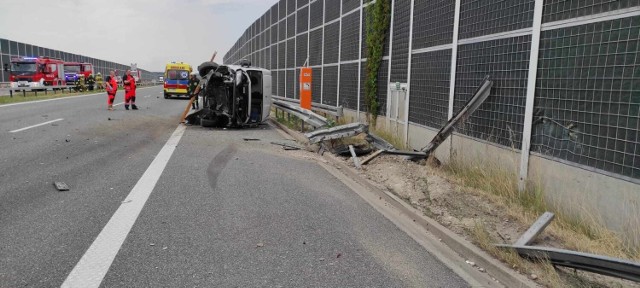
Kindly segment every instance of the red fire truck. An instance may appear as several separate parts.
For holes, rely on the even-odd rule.
[[[65,79],[67,83],[75,83],[80,77],[80,75],[84,75],[84,79],[88,79],[88,77],[94,73],[93,69],[93,65],[90,63],[68,62],[64,62],[64,69]]]
[[[11,64],[10,68],[6,63],[4,69],[10,71],[10,77],[11,87],[15,88],[20,87],[32,87],[55,86],[66,85],[64,70],[64,63],[62,60],[48,57],[15,57],[11,59]]]

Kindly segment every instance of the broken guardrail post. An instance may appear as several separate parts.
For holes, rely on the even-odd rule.
[[[536,237],[548,226],[555,217],[554,213],[549,212],[545,212],[542,216],[540,216],[526,232],[516,241],[514,245],[519,246],[525,246],[530,244],[534,239]]]
[[[362,168],[355,152],[353,145],[349,145],[349,150],[352,156],[352,157],[354,164],[357,169],[361,169]]]
[[[427,156],[438,148],[444,141],[454,130],[456,124],[471,115],[489,96],[493,83],[490,79],[489,74],[484,78],[483,82],[474,95],[459,112],[450,119],[444,127],[443,126],[427,146],[420,150],[427,154]]]

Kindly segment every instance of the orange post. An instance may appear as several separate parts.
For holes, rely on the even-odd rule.
[[[300,71],[300,107],[306,109],[311,110],[312,96],[311,86],[312,84],[312,69],[308,67],[302,67]]]

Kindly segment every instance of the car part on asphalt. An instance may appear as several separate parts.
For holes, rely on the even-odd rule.
[[[300,150],[304,149],[304,147],[294,144],[279,142],[271,142],[271,144],[276,145],[282,146],[285,150]]]
[[[63,182],[54,182],[54,185],[58,191],[69,191],[69,188],[67,184]]]

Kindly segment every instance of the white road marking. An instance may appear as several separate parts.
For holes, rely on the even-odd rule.
[[[186,128],[184,125],[179,125],[145,172],[94,241],[67,277],[61,287],[81,287],[86,288],[99,287],[126,238],[144,206],[172,155]]]
[[[23,102],[15,103],[0,105],[0,108],[13,106],[29,104],[47,102],[52,101],[65,100],[72,99],[81,98],[98,95],[106,95],[106,92],[101,92],[103,93],[98,93],[83,95],[65,97],[50,99]],[[150,86],[152,87],[136,88],[139,90],[145,89],[156,88],[156,86]],[[7,96],[0,96],[1,97],[9,97]]]
[[[60,119],[57,119],[34,125],[14,130],[8,132],[13,133],[24,131],[33,128],[46,125],[52,123],[64,120],[63,118],[58,118]]]
[[[121,103],[114,104],[113,107],[118,106],[124,104],[124,102],[119,102]]]
[[[147,96],[143,96],[144,98],[148,98],[152,95],[145,95]]]

